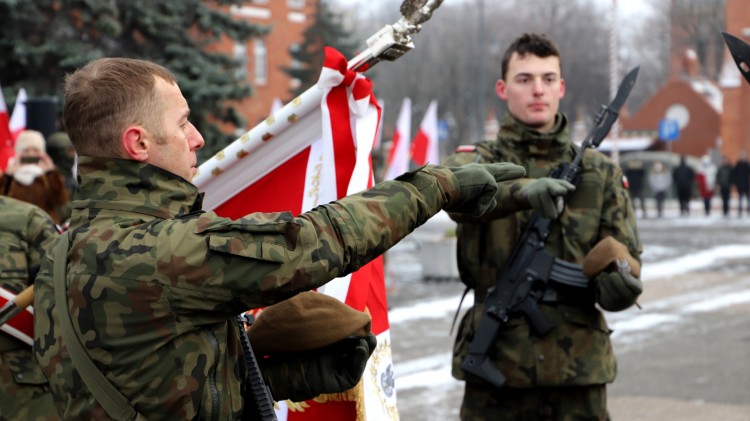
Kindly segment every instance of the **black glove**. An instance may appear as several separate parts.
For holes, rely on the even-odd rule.
[[[268,358],[259,358],[259,364],[264,380],[270,389],[275,401],[288,399],[295,402],[299,402],[310,399],[325,393],[339,393],[350,389],[358,383],[364,371],[367,361],[377,345],[376,337],[372,333],[364,337],[351,337],[319,349],[302,353],[294,353],[272,356]]]
[[[497,182],[509,180],[525,176],[525,169],[521,166],[509,163],[498,163],[486,164],[472,163],[458,167],[450,167],[459,184],[459,192],[445,191],[449,198],[449,203],[444,207],[447,212],[466,213],[474,216],[478,216],[495,207],[497,203],[494,196],[497,190]]]
[[[522,188],[519,193],[520,199],[545,218],[554,219],[563,211],[561,197],[576,189],[575,186],[567,181],[559,179],[545,177],[534,180]]]
[[[628,273],[623,273],[616,271],[610,272],[601,272],[595,279],[596,300],[603,309],[609,311],[619,311],[627,309],[635,303],[642,290],[642,284],[640,280]]]

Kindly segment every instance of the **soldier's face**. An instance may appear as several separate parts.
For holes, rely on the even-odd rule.
[[[189,120],[189,107],[178,86],[157,77],[156,89],[159,93],[163,107],[162,125],[159,129],[152,150],[149,154],[148,162],[182,177],[190,182],[197,171],[197,160],[196,151],[204,146],[204,140],[201,135]]]
[[[510,113],[517,119],[526,125],[534,128],[543,133],[549,131],[553,128],[560,101],[565,95],[565,84],[561,76],[560,62],[558,57],[551,56],[543,58],[530,54],[520,56],[515,52],[511,57],[505,79],[497,80],[496,91],[499,97],[506,101]]]

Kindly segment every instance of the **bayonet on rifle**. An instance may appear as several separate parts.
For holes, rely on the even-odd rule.
[[[738,38],[723,31],[722,34],[730,52],[738,68],[749,84],[750,82],[750,45]]]
[[[496,387],[501,387],[507,380],[487,356],[501,327],[514,315],[520,314],[526,318],[537,335],[542,336],[555,327],[538,308],[538,302],[554,291],[550,286],[554,284],[583,289],[588,288],[588,280],[583,274],[579,265],[559,259],[545,250],[545,242],[549,234],[553,220],[533,214],[520,240],[516,245],[506,266],[497,278],[495,286],[489,289],[484,303],[485,311],[469,349],[469,353],[461,364],[461,369],[486,381]],[[583,142],[572,162],[560,166],[551,171],[550,177],[565,180],[575,185],[579,185],[583,156],[587,148],[597,148],[609,132],[637,79],[638,66],[625,76],[619,87],[616,95],[610,104],[602,107],[595,120],[595,126]]]

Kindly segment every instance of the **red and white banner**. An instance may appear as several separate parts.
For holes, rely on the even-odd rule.
[[[9,119],[9,128],[12,138],[15,140],[20,132],[26,129],[27,125],[27,112],[26,108],[27,94],[24,88],[21,88],[18,93],[14,107]]]
[[[14,142],[9,127],[9,118],[7,106],[4,97],[1,85],[0,88],[0,170],[5,170],[9,158],[14,157]]]
[[[412,142],[411,149],[411,158],[419,167],[428,163],[440,165],[438,138],[437,101],[433,99],[430,103],[421,122],[420,127]]]
[[[0,326],[0,331],[4,332],[31,346],[33,345],[33,306],[28,306],[23,310],[5,323]],[[0,288],[0,309],[11,301],[15,299],[16,295],[6,289]]]
[[[316,206],[368,188],[373,182],[370,154],[381,117],[381,111],[373,95],[371,82],[362,75],[349,70],[346,59],[335,50],[326,47],[326,58],[319,82],[202,165],[193,181],[205,193],[204,207],[226,217],[235,218],[254,212],[290,211],[299,214]],[[318,290],[339,299],[355,309],[368,312],[372,318],[372,330],[378,339],[378,346],[369,361],[359,386],[344,394],[326,395],[303,403],[277,402],[277,415],[281,421],[315,420],[398,420],[394,386],[389,325],[382,258],[378,258],[352,275],[333,280]]]
[[[402,103],[393,137],[391,144],[391,148],[386,163],[386,171],[383,178],[385,180],[391,180],[409,170],[409,157],[411,133],[411,98],[405,97]]]

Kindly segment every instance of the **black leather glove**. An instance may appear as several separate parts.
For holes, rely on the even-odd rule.
[[[575,190],[575,186],[567,181],[546,177],[534,180],[522,188],[519,193],[519,198],[546,219],[556,219],[563,210],[561,197]]]
[[[279,401],[288,399],[295,402],[299,402],[313,398],[321,394],[342,392],[350,389],[358,383],[364,371],[367,361],[377,345],[376,337],[371,333],[364,337],[351,337],[325,347],[302,353],[294,353],[272,356],[268,358],[259,358],[259,364],[264,380],[271,391],[274,400]]]
[[[474,216],[478,216],[495,207],[497,203],[494,196],[497,190],[497,182],[509,180],[525,176],[525,169],[521,166],[509,163],[496,163],[486,164],[472,163],[458,167],[450,167],[459,184],[458,192],[452,192],[444,186],[444,190],[449,197],[449,202],[444,209],[449,212],[466,213]]]
[[[616,271],[610,272],[601,272],[595,279],[596,300],[603,309],[609,311],[619,311],[627,309],[635,303],[642,290],[642,284],[640,280],[629,273],[623,273]]]

